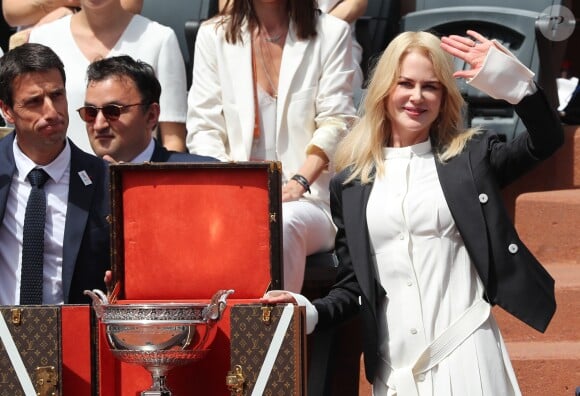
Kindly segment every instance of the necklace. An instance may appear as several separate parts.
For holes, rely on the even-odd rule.
[[[269,73],[264,60],[264,54],[262,50],[262,44],[258,42],[256,46],[259,53],[259,57],[261,65],[269,85],[271,90],[273,94],[273,98],[277,101],[277,89],[273,82],[272,78]],[[270,53],[269,54],[269,58],[270,64],[272,61],[272,57]],[[269,49],[267,49],[268,51],[269,53]]]
[[[273,36],[269,36],[263,35],[264,40],[271,43],[275,43],[279,41],[281,39],[282,35],[282,33],[278,33],[280,34]]]
[[[279,42],[282,37],[286,35],[287,29],[284,29],[277,34],[275,35],[271,35],[263,26],[259,28],[258,33],[265,41],[271,43],[275,43]]]

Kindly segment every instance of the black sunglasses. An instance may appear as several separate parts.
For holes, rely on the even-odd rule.
[[[146,105],[147,104],[142,102],[133,104],[125,105],[109,104],[101,107],[91,106],[90,105],[81,107],[77,110],[81,118],[85,122],[90,123],[94,122],[99,112],[102,111],[104,117],[109,121],[114,121],[118,120],[120,116],[126,108],[142,105]]]

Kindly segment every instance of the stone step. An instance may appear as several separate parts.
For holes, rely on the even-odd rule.
[[[569,341],[565,342],[510,342],[506,344],[520,387],[523,396],[574,396],[575,390],[580,384],[580,341]]]
[[[558,395],[573,396],[580,383],[580,241],[578,229],[580,218],[580,135],[580,127],[568,127],[566,131],[566,143],[554,156],[503,191],[507,207],[513,201],[513,213],[515,225],[522,240],[539,260],[545,264],[548,271],[555,279],[557,310],[546,332],[542,334],[532,329],[497,307],[492,310],[506,343],[523,395],[530,396]]]
[[[541,342],[580,341],[580,266],[573,264],[551,264],[546,266],[547,271],[553,276],[556,282],[556,296],[557,308],[554,316],[545,333],[540,333],[509,314],[496,305],[492,311],[500,329],[505,342],[521,342],[536,341]]]
[[[497,322],[503,337],[507,341],[521,342],[534,341],[559,341],[580,340],[580,290],[567,289],[569,290],[556,290],[557,310],[545,333],[541,333],[532,328],[509,314],[499,307],[495,306],[492,311]]]
[[[542,191],[572,189],[580,188],[580,126],[565,126],[565,143],[554,155],[542,162],[535,168],[505,188],[502,193],[508,212],[512,216],[514,215],[516,198],[522,193]]]
[[[576,264],[550,264],[545,267],[556,280],[556,291],[557,309],[554,317],[544,334],[536,331],[510,315],[498,307],[494,307],[493,312],[504,338],[523,395],[530,396],[558,395],[567,396],[573,396],[576,388],[580,385],[580,267]]]
[[[526,193],[519,196],[516,201],[515,218],[515,226],[524,243],[541,262],[567,262],[580,264],[580,207],[580,189],[571,189],[569,190],[561,190]]]

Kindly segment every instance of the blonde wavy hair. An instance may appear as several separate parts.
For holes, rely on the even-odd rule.
[[[375,174],[382,175],[384,171],[382,150],[389,140],[391,131],[390,119],[386,107],[386,101],[397,84],[403,59],[409,52],[419,52],[431,60],[435,74],[444,89],[439,118],[432,124],[430,133],[436,144],[436,153],[441,161],[447,161],[460,153],[469,139],[479,130],[475,128],[464,130],[462,112],[464,101],[453,77],[453,58],[440,48],[440,38],[428,32],[404,32],[395,37],[382,54],[375,67],[361,109],[360,118],[351,131],[342,141],[336,152],[335,165],[337,172],[350,167],[350,174],[346,182],[359,178],[362,184],[372,182]]]

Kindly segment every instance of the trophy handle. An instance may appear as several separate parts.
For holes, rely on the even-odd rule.
[[[228,290],[220,290],[215,293],[212,298],[210,303],[204,311],[203,314],[203,318],[206,320],[219,320],[222,314],[226,307],[227,303],[227,298],[229,295],[234,293],[234,290],[230,289]]]
[[[93,303],[93,307],[98,318],[102,317],[104,313],[104,305],[108,305],[109,301],[105,293],[98,289],[86,290],[85,289],[84,294],[89,296]]]

